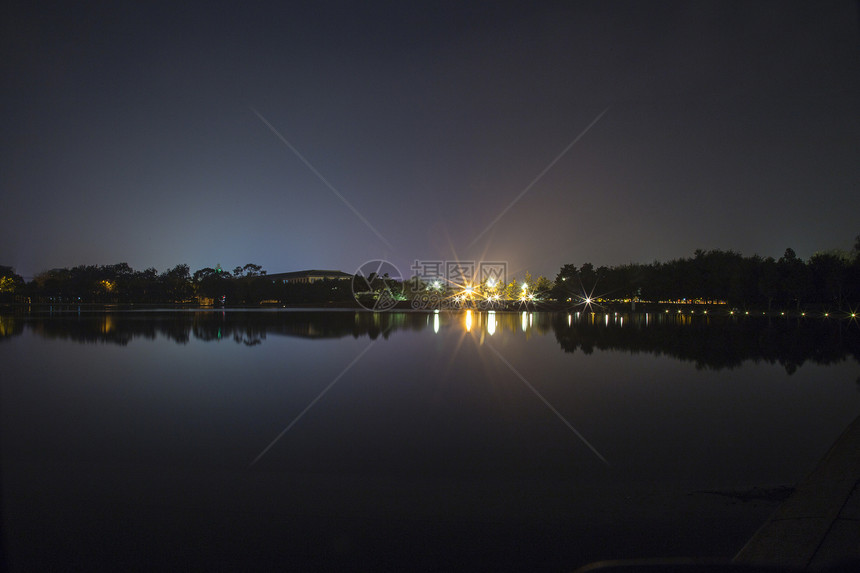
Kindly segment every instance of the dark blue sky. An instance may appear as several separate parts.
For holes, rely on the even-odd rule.
[[[856,2],[535,2],[507,8],[496,2],[336,2],[239,4],[210,2],[124,4],[12,2],[3,23],[2,212],[0,261],[28,277],[52,267],[127,262],[135,268],[234,266],[254,261],[273,273],[314,267],[353,271],[367,259],[389,258],[406,274],[413,260],[507,260],[510,272],[554,275],[563,263],[607,265],[688,256],[697,248],[718,248],[778,257],[790,246],[804,259],[820,249],[850,248],[860,229],[860,40]],[[607,107],[608,111],[565,153],[559,156]],[[557,157],[557,161],[525,194],[521,194]],[[475,240],[504,211],[497,223]]]

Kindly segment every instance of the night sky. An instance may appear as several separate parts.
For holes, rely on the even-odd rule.
[[[8,2],[3,19],[2,153],[0,157],[0,264],[13,266],[26,278],[49,268],[127,262],[138,271],[151,266],[161,271],[184,262],[194,269],[259,263],[271,273],[312,268],[354,271],[368,259],[391,259],[407,276],[414,260],[507,261],[510,273],[555,274],[563,263],[609,265],[691,256],[695,249],[729,249],[778,258],[790,246],[803,258],[830,248],[850,249],[860,229],[860,22],[856,2],[525,2],[518,6],[497,2],[279,2],[245,5],[220,2],[54,3]]]

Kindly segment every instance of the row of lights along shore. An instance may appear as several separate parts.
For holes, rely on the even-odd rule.
[[[832,313],[828,311],[817,313],[798,312],[772,311],[761,311],[760,315],[757,311],[740,311],[733,309],[727,313],[731,316],[779,316],[798,317],[817,316],[823,318],[830,318]],[[479,294],[476,286],[467,284],[462,288],[462,292],[454,297],[454,302],[464,302]],[[535,294],[529,291],[529,286],[525,281],[521,286],[521,292],[518,301],[522,303],[535,302]],[[486,297],[487,302],[500,302],[500,296],[497,292]],[[836,313],[846,318],[857,319],[857,311],[842,313]],[[495,289],[501,286],[492,279],[486,281],[487,288]],[[435,290],[442,290],[442,285],[440,281],[434,281],[430,287]],[[693,315],[697,312],[693,309],[686,312],[679,308],[675,314],[685,314]],[[590,306],[593,301],[587,296],[581,299],[586,306]],[[710,311],[706,309],[699,312],[699,314],[708,315]],[[664,314],[670,313],[670,309],[665,309]],[[618,312],[614,312],[614,316],[618,316]]]
[[[832,313],[828,311],[809,313],[804,311],[798,312],[772,311],[745,311],[731,310],[726,313],[730,316],[767,316],[800,317],[819,317],[823,318],[838,317],[857,319],[857,312],[842,312]],[[674,314],[696,314],[695,310],[686,311],[679,309]],[[709,315],[709,310],[701,310],[698,314]],[[665,309],[663,314],[671,313],[670,309]],[[618,312],[613,313],[617,316]]]

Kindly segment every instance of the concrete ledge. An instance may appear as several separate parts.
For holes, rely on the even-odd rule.
[[[860,464],[860,416],[841,435],[813,471],[739,552],[733,562],[739,564],[766,565],[797,569],[818,568],[846,560],[860,558]]]

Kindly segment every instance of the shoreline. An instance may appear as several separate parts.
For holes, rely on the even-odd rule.
[[[835,309],[818,305],[812,305],[799,309],[771,309],[755,307],[738,308],[727,304],[668,303],[609,303],[584,305],[544,301],[525,304],[519,302],[463,305],[439,305],[432,307],[415,308],[411,301],[400,301],[390,307],[377,310],[354,303],[333,301],[326,303],[280,303],[247,305],[204,305],[193,303],[8,303],[0,304],[0,312],[63,312],[100,311],[104,312],[151,311],[257,311],[261,310],[280,311],[336,311],[347,310],[378,313],[399,312],[433,313],[438,312],[503,312],[508,313],[531,312],[587,312],[599,315],[612,314],[630,315],[642,313],[719,316],[790,318],[856,318],[856,311],[852,309]]]

